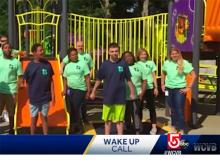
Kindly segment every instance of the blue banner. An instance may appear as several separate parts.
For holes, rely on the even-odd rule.
[[[10,136],[2,135],[4,136],[0,136],[0,154],[83,154],[91,140],[93,136],[91,135],[65,136],[57,136],[53,135],[43,136],[36,136],[26,135]]]
[[[59,136],[61,135],[35,136],[26,135],[10,136],[5,135],[0,137],[0,154],[96,154],[109,154],[118,155],[149,154],[164,154],[169,155],[192,154],[220,154],[220,135],[189,135],[171,134],[166,135],[99,135],[95,136],[89,135],[69,135]]]

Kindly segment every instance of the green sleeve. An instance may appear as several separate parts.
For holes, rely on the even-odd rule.
[[[162,71],[165,72],[167,71],[167,61],[165,61],[162,67]]]
[[[68,55],[66,55],[63,60],[64,65],[65,64],[68,64],[69,62],[69,60]]]
[[[185,61],[184,64],[184,72],[185,74],[189,74],[193,69],[192,64],[185,60],[183,61]]]
[[[157,68],[154,62],[152,60],[151,72],[155,72],[157,69]]]
[[[67,78],[67,72],[68,66],[65,66],[64,70],[63,77]]]
[[[89,67],[85,64],[84,63],[83,74],[85,76],[87,75],[90,74],[90,72]]]
[[[19,60],[18,62],[17,75],[18,76],[24,75],[23,74],[21,63]]]
[[[88,54],[89,56],[89,65],[88,63],[89,67],[90,71],[93,67],[94,66],[93,63],[92,56],[91,58],[90,54]]]

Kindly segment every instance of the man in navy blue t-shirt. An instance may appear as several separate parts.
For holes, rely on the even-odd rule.
[[[38,112],[41,112],[42,126],[44,135],[48,134],[48,129],[47,116],[49,108],[49,102],[52,101],[52,105],[54,105],[55,101],[54,90],[53,78],[52,78],[54,74],[51,64],[46,60],[42,57],[44,52],[43,48],[41,44],[34,44],[32,47],[32,51],[34,58],[34,60],[29,63],[24,73],[24,78],[26,81],[28,85],[28,90],[30,101],[31,124],[31,134],[35,133],[38,116]]]
[[[111,126],[112,122],[116,122],[117,131],[119,135],[123,134],[123,125],[125,110],[126,97],[126,93],[125,80],[127,80],[129,88],[130,88],[130,97],[131,99],[135,99],[134,92],[134,86],[132,82],[131,81],[131,75],[128,67],[125,62],[119,60],[119,48],[118,44],[114,43],[110,43],[108,51],[111,58],[107,61],[103,62],[98,72],[96,82],[92,92],[90,96],[91,99],[95,99],[96,93],[96,91],[102,80],[104,80],[104,94],[103,109],[102,118],[105,122],[105,135],[109,135],[111,130]]]

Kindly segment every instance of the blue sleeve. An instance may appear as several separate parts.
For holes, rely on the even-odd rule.
[[[127,81],[131,80],[131,74],[128,66],[127,65],[126,63],[124,67],[125,67],[125,77]]]
[[[50,67],[50,72],[51,78],[54,74],[54,73],[52,65],[49,63]]]
[[[102,63],[100,68],[97,73],[96,79],[99,80],[103,80],[105,77],[105,72],[106,74],[105,70],[106,64],[105,62],[103,63]]]
[[[23,79],[27,81],[28,83],[29,77],[29,66],[30,68],[29,64],[30,66],[30,62],[27,66],[23,75]]]

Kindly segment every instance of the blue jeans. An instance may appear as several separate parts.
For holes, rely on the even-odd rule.
[[[185,128],[184,114],[184,110],[185,104],[186,94],[184,94],[180,93],[180,89],[172,89],[166,88],[166,91],[168,91],[168,95],[166,92],[166,101],[171,110],[171,125],[178,128],[179,129],[184,130]]]

